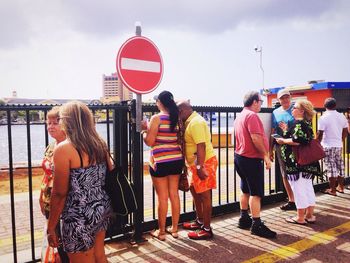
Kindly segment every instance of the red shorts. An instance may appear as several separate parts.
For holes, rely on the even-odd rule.
[[[203,168],[207,171],[208,177],[204,180],[202,180],[198,177],[197,172],[196,165],[195,165],[188,167],[188,172],[190,179],[190,185],[194,187],[196,193],[201,193],[207,191],[207,190],[216,189],[216,172],[218,164],[218,162],[216,156],[213,156],[205,162]]]

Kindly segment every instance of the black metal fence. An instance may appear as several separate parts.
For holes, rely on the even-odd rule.
[[[7,189],[9,193],[0,195],[0,209],[10,212],[1,215],[0,236],[0,258],[11,257],[11,261],[18,262],[28,261],[33,262],[40,260],[40,250],[42,239],[42,231],[45,221],[38,207],[38,187],[32,184],[37,175],[32,174],[40,163],[36,162],[41,159],[45,146],[50,142],[45,123],[37,123],[41,119],[46,119],[47,112],[53,106],[39,105],[25,105],[23,106],[0,106],[0,117],[3,121],[0,127],[1,144],[0,181],[0,189]],[[111,105],[89,105],[97,119],[97,129],[105,139],[118,165],[122,167],[134,185],[139,208],[135,213],[124,217],[116,217],[113,224],[107,232],[108,239],[123,238],[130,238],[135,242],[142,241],[142,233],[150,230],[156,227],[156,198],[147,166],[149,150],[142,142],[140,133],[136,132],[135,113],[135,102]],[[218,188],[212,191],[213,209],[214,216],[239,210],[239,188],[240,180],[233,166],[234,144],[233,122],[237,115],[243,109],[236,107],[194,107],[207,121],[212,135],[212,139],[219,163],[217,174]],[[270,170],[265,172],[265,196],[262,203],[278,202],[284,199],[283,186],[277,162]],[[195,218],[195,213],[190,193],[180,193],[181,205],[181,211],[180,222]],[[259,114],[264,123],[268,127],[273,109],[264,107]],[[346,177],[349,177],[349,150],[345,144],[343,155],[346,167]],[[154,106],[143,106],[143,115],[152,116],[158,109]],[[325,183],[318,177],[314,182],[316,190],[325,187]],[[27,181],[24,193],[19,193],[17,182]],[[18,115],[22,117],[22,124],[18,126]],[[24,179],[17,172],[24,169]],[[24,159],[17,159],[21,153]],[[323,112],[318,108],[319,116]],[[317,117],[314,124],[316,128]],[[41,142],[40,137],[44,138]]]

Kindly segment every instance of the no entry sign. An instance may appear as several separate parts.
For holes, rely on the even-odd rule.
[[[140,36],[136,36],[129,39],[123,44],[119,50],[116,61],[118,75],[124,85],[132,91],[139,94],[144,94],[149,93],[156,89],[162,79],[163,69],[163,64],[161,55],[157,47],[152,41],[145,37]]]

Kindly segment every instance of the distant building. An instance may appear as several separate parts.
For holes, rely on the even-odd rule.
[[[277,92],[281,89],[288,89],[292,96],[292,101],[302,98],[307,99],[312,102],[313,106],[319,108],[324,108],[324,100],[329,97],[334,97],[337,101],[337,108],[346,108],[350,106],[350,82],[336,82],[314,81],[309,81],[308,84],[295,86],[278,87],[274,88],[268,89],[266,94],[268,107],[274,107],[278,103],[277,96]],[[263,93],[262,89],[260,93]]]
[[[102,84],[103,92],[103,96],[101,100],[106,103],[118,102],[121,101],[132,100],[133,98],[133,93],[126,88],[118,78],[117,73],[113,73],[109,76],[103,74],[103,79],[102,77],[103,82]]]

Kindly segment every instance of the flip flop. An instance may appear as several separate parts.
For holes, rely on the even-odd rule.
[[[308,223],[305,222],[301,223],[296,220],[294,219],[296,218],[291,217],[290,218],[286,218],[285,221],[288,223],[300,225],[305,225]]]
[[[328,189],[321,191],[322,193],[334,196],[338,196],[337,195],[336,193],[332,193],[331,190],[332,189]]]
[[[174,238],[178,238],[179,237],[178,232],[179,231],[173,231],[171,227],[167,227],[169,228],[166,228],[165,232],[169,234]]]
[[[340,193],[344,193],[344,191],[337,189],[335,190]]]
[[[161,241],[165,241],[166,240],[166,236],[165,233],[161,233],[159,229],[153,231],[152,232],[151,230],[150,235],[155,238],[156,238]]]
[[[310,224],[315,224],[316,222],[316,220],[310,220],[306,218],[305,217],[305,221]]]

